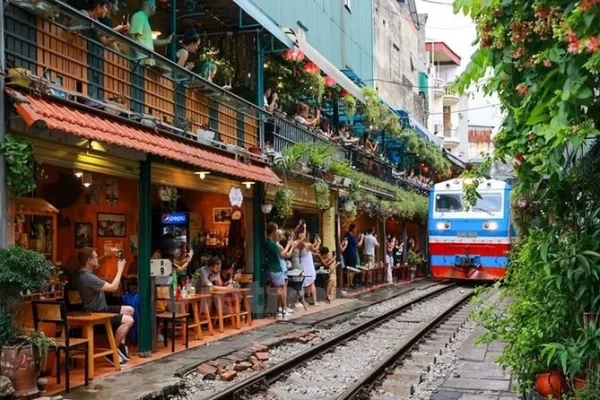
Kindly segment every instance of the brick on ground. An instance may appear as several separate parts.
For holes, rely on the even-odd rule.
[[[229,370],[220,374],[219,377],[221,381],[232,381],[237,376],[237,372],[234,370]]]
[[[270,360],[269,359],[269,353],[267,352],[257,352],[255,355],[255,356],[258,360],[262,362]]]
[[[214,366],[207,363],[203,363],[205,364],[202,364],[196,368],[197,373],[201,374],[202,375],[211,374],[215,374],[217,371],[217,367]]]
[[[409,383],[395,382],[385,381],[382,386],[382,389],[391,394],[400,398],[407,397],[411,396],[412,392],[413,385]]]

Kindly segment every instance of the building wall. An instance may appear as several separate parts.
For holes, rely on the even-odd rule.
[[[350,10],[344,5],[346,0],[253,0],[253,2],[282,27],[288,27],[296,30],[300,29],[298,20],[308,29],[306,36],[311,45],[340,69],[350,68],[364,80],[373,79],[373,34],[372,17],[373,11],[372,0],[356,0],[350,1]]]
[[[419,95],[419,72],[425,72],[425,34],[424,23],[426,16],[420,16],[420,28],[418,28],[411,18],[407,3],[399,3],[395,0],[374,0],[373,22],[374,30],[374,52],[376,85],[382,98],[386,100],[393,108],[406,110],[414,118],[421,122],[425,122],[425,98]]]

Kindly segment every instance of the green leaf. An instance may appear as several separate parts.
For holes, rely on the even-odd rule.
[[[567,361],[568,355],[566,351],[564,351],[560,353],[560,360],[562,371],[567,371]]]
[[[591,269],[590,265],[588,261],[583,255],[579,254],[576,255],[576,256],[579,261],[582,265],[588,274],[590,273]]]
[[[542,260],[546,263],[548,262],[548,254],[549,244],[546,242],[542,244],[540,251],[540,255]]]
[[[587,251],[583,251],[583,254],[596,257],[599,258],[600,258],[600,253],[598,253],[593,251],[585,250]]]
[[[585,86],[581,86],[575,94],[575,97],[578,99],[583,100],[591,98],[593,96],[593,92],[592,91],[589,87]]]

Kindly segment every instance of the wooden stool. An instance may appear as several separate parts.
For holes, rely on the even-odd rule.
[[[200,329],[203,325],[207,325],[209,335],[214,335],[211,313],[210,312],[210,305],[209,303],[212,299],[212,295],[207,293],[203,293],[199,295],[202,296],[200,303],[198,324],[200,325]]]
[[[245,317],[245,323],[248,327],[253,325],[251,309],[251,302],[252,296],[249,296],[250,289],[238,289],[238,294],[241,298],[241,307],[242,309],[239,314],[240,318],[240,325],[241,323],[241,317]]]

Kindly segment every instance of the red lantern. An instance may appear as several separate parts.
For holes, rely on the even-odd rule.
[[[329,76],[326,76],[325,79],[325,85],[328,87],[333,87],[336,83],[334,79]]]
[[[294,47],[294,48],[286,50],[283,54],[283,58],[287,61],[298,63],[302,62],[304,59],[304,54],[298,47]]]
[[[310,61],[309,61],[304,65],[303,69],[305,72],[311,75],[313,75],[320,72],[320,70],[317,66],[317,65]]]
[[[343,97],[345,97],[349,95],[348,91],[342,88],[340,92],[340,96]]]
[[[425,165],[425,166],[422,167],[422,172],[424,175],[428,175],[429,173],[429,167]]]

